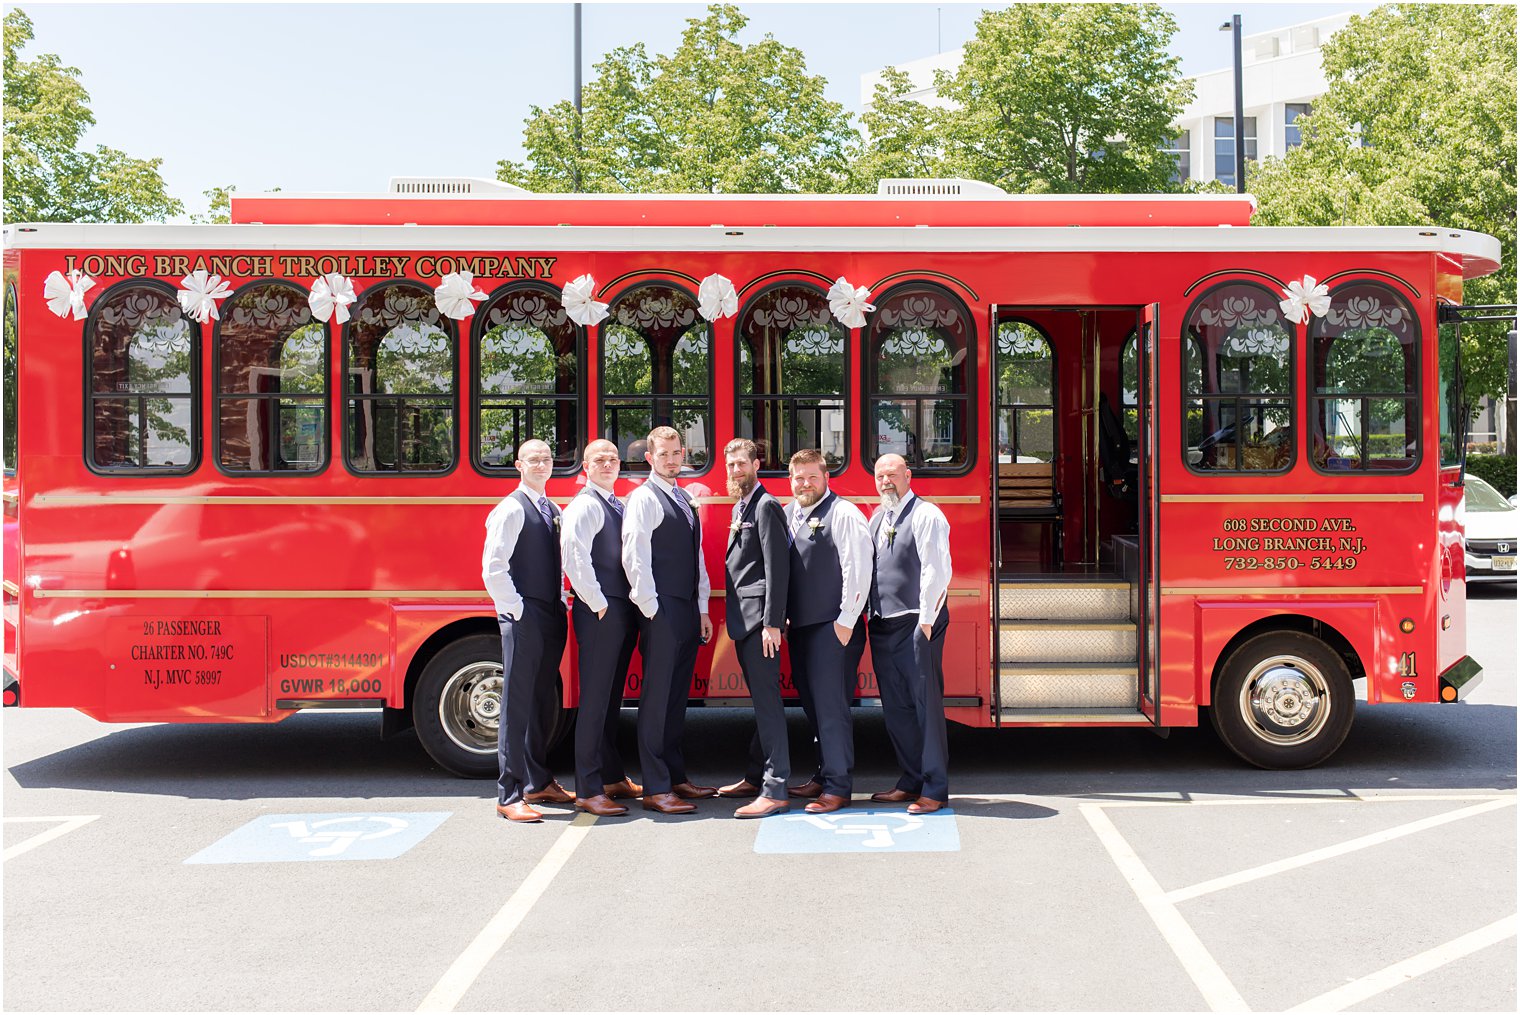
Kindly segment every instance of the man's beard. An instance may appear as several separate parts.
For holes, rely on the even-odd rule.
[[[894,488],[888,488],[881,491],[881,499],[883,507],[889,510],[895,509],[902,500]]]
[[[727,491],[730,496],[742,499],[748,496],[755,486],[757,481],[754,477],[746,476],[738,480],[732,477],[727,477]]]
[[[823,492],[815,490],[809,490],[795,494],[798,503],[805,507],[811,507],[823,498]]]

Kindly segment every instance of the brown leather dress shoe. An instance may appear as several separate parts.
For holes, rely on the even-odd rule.
[[[695,785],[689,782],[674,784],[671,791],[677,796],[686,800],[711,798],[717,795],[717,788]]]
[[[545,803],[566,804],[574,801],[574,796],[563,788],[557,781],[552,781],[547,787],[537,791],[525,793],[524,800],[531,804]]]
[[[643,809],[666,814],[684,814],[696,811],[696,806],[684,801],[673,793],[647,795],[643,797],[642,804]]]
[[[917,815],[932,813],[938,811],[946,806],[947,801],[940,801],[921,795],[916,801],[908,806],[907,813]]]
[[[798,786],[789,787],[788,792],[790,796],[800,798],[813,799],[818,797],[822,794],[823,786],[814,779],[806,783]]]
[[[496,810],[499,816],[510,821],[524,823],[538,822],[542,821],[542,815],[525,802],[519,801],[507,804],[496,804]]]
[[[633,799],[643,796],[643,787],[629,779],[625,778],[619,782],[604,785],[604,794],[613,799]]]
[[[719,788],[716,795],[721,798],[753,798],[759,796],[760,788],[744,778],[739,781]]]
[[[576,798],[575,803],[576,809],[598,816],[620,816],[628,813],[628,808],[615,802],[604,794],[585,798]]]
[[[850,797],[840,795],[824,793],[807,804],[804,809],[806,813],[816,814],[833,812],[849,806],[851,802]]]
[[[914,801],[918,798],[918,794],[895,788],[891,790],[873,793],[870,799],[875,802],[888,803],[900,803]]]
[[[737,809],[734,816],[741,819],[759,818],[788,811],[791,805],[788,801],[765,797],[758,797],[754,801]]]

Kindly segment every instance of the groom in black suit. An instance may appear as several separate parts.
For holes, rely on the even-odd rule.
[[[736,498],[726,549],[726,626],[737,652],[753,704],[757,732],[751,745],[750,771],[744,780],[721,789],[720,796],[759,796],[734,812],[738,818],[756,818],[789,810],[787,784],[790,774],[786,724],[780,689],[780,647],[788,596],[790,563],[784,507],[758,483],[759,451],[753,440],[738,438],[725,446],[728,492]]]

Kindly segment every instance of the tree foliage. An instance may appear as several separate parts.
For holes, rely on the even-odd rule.
[[[945,162],[959,175],[992,183],[1012,192],[1153,192],[1170,190],[1174,162],[1162,149],[1192,92],[1192,84],[1180,75],[1180,61],[1166,51],[1176,27],[1173,17],[1156,4],[1096,4],[1030,3],[983,13],[957,71],[936,75],[938,93],[956,104],[943,115]],[[893,136],[894,147],[905,148],[902,137]]]
[[[865,140],[859,155],[851,164],[852,191],[873,192],[879,180],[893,178],[926,178],[947,175],[942,128],[948,111],[907,98],[914,89],[910,76],[897,68],[887,67],[875,87],[872,100],[862,115]]]
[[[525,128],[526,162],[499,162],[498,178],[539,192],[781,193],[838,191],[845,185],[850,155],[857,139],[844,108],[824,97],[825,79],[807,73],[802,51],[783,45],[769,35],[749,46],[736,41],[748,21],[735,5],[712,5],[704,18],[689,20],[675,52],[651,57],[642,44],[614,49],[596,68],[584,91],[581,117],[567,100],[546,109],[533,106]]]
[[[32,22],[21,9],[12,9],[4,17],[4,216],[7,221],[134,222],[163,219],[183,212],[182,203],[169,196],[158,172],[162,159],[140,159],[101,144],[92,152],[79,148],[84,133],[95,122],[78,68],[64,66],[57,54],[43,54],[32,60],[22,60],[21,51],[34,37]]]
[[[1514,6],[1390,4],[1354,18],[1323,47],[1328,90],[1301,123],[1304,141],[1281,159],[1267,159],[1248,179],[1261,205],[1254,222],[1271,225],[1403,225],[1432,223],[1487,233],[1501,240],[1503,265],[1495,275],[1467,281],[1463,301],[1470,304],[1516,303],[1516,22]],[[1506,384],[1506,351],[1502,326],[1464,326],[1463,360],[1468,399],[1502,395]]]

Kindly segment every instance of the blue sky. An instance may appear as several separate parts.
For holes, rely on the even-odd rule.
[[[203,190],[232,183],[241,191],[380,191],[392,175],[458,175],[492,177],[500,157],[521,158],[522,126],[532,104],[548,106],[572,90],[572,7],[570,3],[348,4],[77,4],[17,3],[34,22],[37,37],[25,55],[51,51],[81,70],[98,123],[85,140],[165,160],[161,170],[171,193],[196,212],[204,207]],[[860,74],[960,46],[971,37],[981,10],[1007,5],[976,3],[745,3],[739,5],[751,19],[744,38],[753,42],[768,32],[805,53],[809,72],[826,76],[831,98],[858,113]],[[1180,24],[1172,45],[1187,75],[1229,66],[1231,37],[1217,28],[1239,12],[1247,35],[1343,11],[1364,12],[1374,4],[1166,4]],[[610,48],[642,40],[653,54],[672,51],[688,18],[702,16],[703,4],[586,3],[583,10],[585,76]]]

